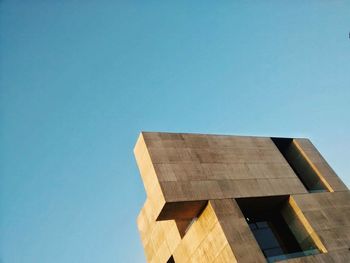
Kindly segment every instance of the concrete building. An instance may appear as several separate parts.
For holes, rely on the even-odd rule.
[[[173,262],[310,262],[350,262],[350,194],[348,189],[308,139],[230,136],[216,135],[144,132],[139,135],[134,151],[146,192],[147,198],[138,217],[137,222],[147,261],[160,263]]]

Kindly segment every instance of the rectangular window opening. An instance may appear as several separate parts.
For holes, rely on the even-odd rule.
[[[320,251],[301,223],[299,221],[289,203],[289,196],[275,196],[271,197],[238,198],[236,200],[254,236],[268,262],[274,262],[286,259],[311,255],[320,253]]]
[[[328,191],[328,190],[319,177],[315,171],[297,147],[291,138],[271,138],[274,143],[278,149],[284,157],[288,163],[305,187],[310,193],[319,192],[324,192]]]

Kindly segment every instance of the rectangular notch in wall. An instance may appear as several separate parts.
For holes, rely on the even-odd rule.
[[[274,143],[296,174],[305,187],[310,193],[315,192],[323,192],[328,191],[327,187],[323,183],[318,175],[314,169],[300,151],[292,138],[271,138]]]
[[[194,201],[172,202],[167,202],[164,206],[162,210],[157,219],[157,221],[166,220],[175,220],[181,238],[183,238],[192,225],[197,219],[205,208],[208,202],[207,200],[200,200],[198,201]]]

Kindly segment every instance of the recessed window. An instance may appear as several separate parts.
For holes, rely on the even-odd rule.
[[[323,192],[328,191],[326,187],[321,180],[318,175],[313,168],[302,154],[294,142],[292,138],[271,138],[279,150],[301,181],[305,187],[310,193],[317,192]]]
[[[314,254],[320,253],[320,252],[304,228],[299,225],[295,224],[295,220],[299,220],[293,213],[288,201],[290,196],[275,196],[273,197],[243,198],[235,199],[244,215],[249,226],[261,250],[268,262],[274,262],[280,260]]]

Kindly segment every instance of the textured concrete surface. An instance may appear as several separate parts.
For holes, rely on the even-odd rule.
[[[145,252],[147,262],[167,262],[172,255],[175,262],[267,262],[235,199],[245,197],[280,196],[288,196],[290,209],[285,211],[287,220],[295,232],[303,228],[321,252],[320,254],[292,259],[283,262],[350,262],[350,192],[308,139],[293,139],[292,143],[305,163],[325,186],[326,192],[312,193],[307,190],[295,172],[270,137],[252,137],[217,135],[144,132],[139,135],[134,151],[147,196],[146,201],[138,217],[137,222]],[[302,234],[298,238],[303,239]]]

